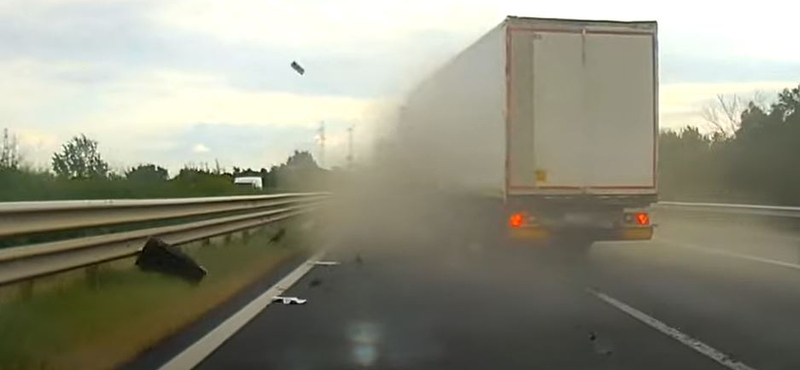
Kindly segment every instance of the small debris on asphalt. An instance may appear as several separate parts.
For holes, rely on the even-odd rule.
[[[360,254],[357,254],[355,260],[355,262],[359,264],[363,264],[364,262]]]
[[[609,356],[614,353],[613,352],[611,349],[607,348],[595,348],[595,350],[598,355],[605,356]]]
[[[271,301],[276,302],[280,301],[285,305],[301,305],[306,303],[308,301],[305,299],[301,299],[297,297],[293,297],[275,296]]]
[[[336,261],[314,261],[313,263],[314,265],[325,266],[335,266],[340,264],[340,262]]]
[[[294,69],[298,74],[303,75],[304,75],[305,71],[306,70],[295,61],[293,61],[290,65],[292,69]]]
[[[278,230],[278,231],[274,236],[270,238],[269,243],[279,242],[285,236],[286,232],[287,231],[283,228],[282,228]]]
[[[592,343],[593,347],[595,353],[602,356],[608,356],[613,354],[613,345],[604,341],[599,340],[598,336],[595,332],[589,331],[589,339]]]
[[[318,278],[315,278],[310,281],[309,286],[313,288],[314,287],[320,286],[322,284],[322,280]]]

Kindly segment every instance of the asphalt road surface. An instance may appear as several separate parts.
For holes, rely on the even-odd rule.
[[[800,266],[796,265],[797,241],[791,234],[773,230],[765,233],[762,225],[736,226],[725,220],[688,221],[682,217],[665,219],[653,242],[599,243],[585,256],[552,254],[545,249],[522,246],[491,245],[444,233],[377,239],[353,234],[340,237],[325,258],[341,265],[316,267],[284,294],[309,300],[305,305],[272,304],[201,363],[197,369],[679,369],[800,369]]]

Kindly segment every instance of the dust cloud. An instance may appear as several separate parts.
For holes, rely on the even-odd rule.
[[[440,248],[457,237],[484,228],[486,220],[478,220],[472,213],[464,211],[469,201],[459,199],[455,193],[441,187],[435,175],[431,173],[429,166],[419,165],[417,159],[419,147],[412,141],[395,137],[383,137],[373,150],[376,154],[371,164],[350,173],[348,177],[333,190],[336,195],[335,206],[328,215],[328,223],[332,225],[342,234],[359,239],[375,248],[390,245],[410,250],[422,246]]]

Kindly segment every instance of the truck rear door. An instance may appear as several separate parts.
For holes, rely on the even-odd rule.
[[[509,107],[511,114],[509,125],[509,193],[561,192],[616,193],[655,188],[655,70],[654,37],[648,33],[581,30],[528,30],[511,32]]]
[[[584,80],[583,45],[583,37],[579,34],[571,33],[537,32],[533,35],[533,70],[532,82],[533,90],[533,160],[535,164],[536,184],[538,188],[583,188],[587,181],[587,140],[586,93]]]
[[[585,70],[584,88],[589,99],[584,100],[586,116],[586,133],[588,137],[589,153],[585,158],[587,162],[587,185],[594,192],[655,188],[655,106],[653,38],[649,35],[588,33],[585,37]]]

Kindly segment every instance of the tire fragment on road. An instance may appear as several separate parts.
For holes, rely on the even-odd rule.
[[[307,303],[307,299],[301,299],[297,297],[280,296],[276,296],[272,298],[273,303],[274,302],[280,302],[284,304],[285,305],[302,305],[306,303]]]

